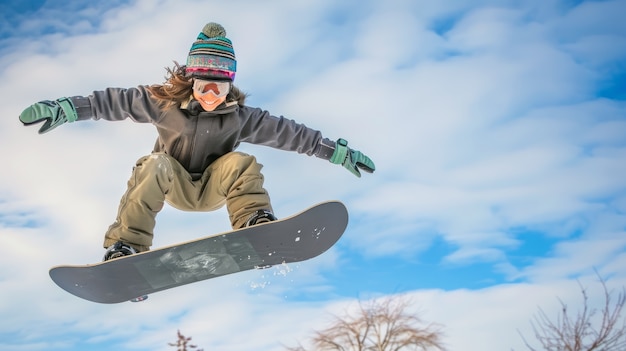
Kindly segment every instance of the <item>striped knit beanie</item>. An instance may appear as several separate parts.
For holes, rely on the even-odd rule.
[[[226,36],[226,31],[220,24],[214,23],[207,23],[199,34],[196,40],[192,45],[187,59],[186,70],[187,76],[209,79],[225,79],[234,80],[236,69],[236,63],[235,54],[230,40]]]

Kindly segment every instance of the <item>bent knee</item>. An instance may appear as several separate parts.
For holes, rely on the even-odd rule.
[[[152,173],[162,173],[166,174],[170,176],[173,174],[178,163],[175,159],[168,155],[161,153],[156,153],[140,158],[137,162],[137,167],[141,168],[145,171]]]
[[[232,167],[242,169],[246,169],[251,167],[260,169],[262,166],[259,162],[258,164],[256,157],[245,153],[239,152],[231,152],[223,156],[222,156],[220,161],[228,167]]]

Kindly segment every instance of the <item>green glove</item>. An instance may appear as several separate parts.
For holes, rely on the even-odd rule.
[[[340,164],[356,176],[361,177],[360,169],[372,174],[375,170],[375,166],[372,160],[359,151],[353,150],[347,147],[348,143],[345,139],[338,139],[336,143],[335,150],[329,161],[334,164]]]
[[[25,125],[29,125],[41,122],[45,120],[45,122],[39,130],[39,134],[45,133],[67,122],[73,122],[77,120],[78,116],[75,107],[69,98],[62,98],[52,101],[47,100],[36,103],[27,108],[20,114],[19,119]]]

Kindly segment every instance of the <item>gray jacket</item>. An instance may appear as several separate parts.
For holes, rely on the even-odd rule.
[[[235,104],[210,112],[204,111],[196,100],[192,100],[186,108],[174,107],[162,110],[143,85],[136,88],[123,89],[119,88],[109,88],[103,91],[96,91],[88,97],[75,96],[71,98],[78,113],[78,120],[99,119],[111,121],[123,120],[127,118],[140,123],[151,123],[157,127],[158,136],[153,152],[163,152],[177,159],[191,175],[193,179],[199,179],[205,169],[219,157],[236,149],[241,142],[263,145],[283,150],[313,155],[328,160],[332,155],[336,144],[332,140],[323,138],[321,132],[314,130],[287,118],[274,116],[262,109]]]

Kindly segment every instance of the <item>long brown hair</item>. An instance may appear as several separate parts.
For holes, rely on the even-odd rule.
[[[193,78],[186,76],[185,70],[185,66],[181,65],[174,61],[174,67],[166,67],[167,74],[165,83],[161,85],[157,84],[153,84],[147,88],[153,97],[157,100],[159,105],[165,110],[174,106],[178,106],[182,103],[189,100],[190,96],[193,95],[192,86],[193,88]],[[240,105],[244,105],[247,94],[246,94],[233,85],[227,97],[227,101],[235,101]]]

